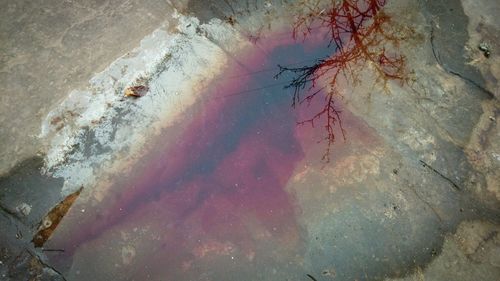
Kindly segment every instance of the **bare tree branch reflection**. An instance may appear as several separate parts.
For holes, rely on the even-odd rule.
[[[344,79],[354,84],[358,83],[361,68],[368,68],[374,71],[375,83],[381,83],[386,91],[388,81],[394,80],[404,83],[407,78],[405,57],[397,52],[399,46],[398,43],[402,38],[397,29],[391,25],[391,19],[381,10],[388,0],[353,0],[335,1],[300,1],[300,7],[301,13],[296,18],[293,28],[293,36],[295,40],[306,40],[315,32],[324,32],[329,41],[328,46],[335,50],[331,56],[318,60],[312,65],[294,68],[279,65],[280,70],[276,77],[280,76],[285,73],[291,73],[295,76],[286,87],[293,89],[292,107],[305,103],[310,104],[312,100],[323,95],[325,100],[323,109],[309,119],[299,122],[299,124],[309,124],[313,126],[319,122],[323,122],[327,133],[324,139],[328,144],[322,160],[330,162],[330,151],[335,139],[334,127],[338,124],[345,140],[345,131],[341,123],[340,114],[335,105],[335,97],[340,96],[340,92],[337,86],[339,79]],[[329,79],[328,86],[318,87],[318,81],[323,78]]]

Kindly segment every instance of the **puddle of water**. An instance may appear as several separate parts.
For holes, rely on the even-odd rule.
[[[327,57],[332,51],[324,42],[298,43],[292,39],[289,31],[279,33],[258,43],[252,48],[235,57],[223,75],[212,83],[203,94],[203,101],[184,117],[188,122],[180,120],[182,132],[175,138],[168,137],[169,130],[162,137],[169,141],[159,141],[152,152],[127,175],[110,189],[100,204],[93,206],[78,204],[50,243],[50,248],[65,249],[65,254],[77,259],[95,251],[100,244],[112,248],[105,261],[97,257],[81,260],[86,263],[98,260],[109,265],[112,269],[83,272],[76,261],[71,270],[76,280],[107,274],[125,266],[139,279],[151,276],[186,279],[191,278],[197,279],[206,274],[228,278],[229,274],[252,276],[273,264],[285,276],[294,276],[294,268],[301,262],[297,255],[302,251],[301,230],[295,219],[299,212],[293,195],[286,191],[285,187],[298,165],[304,158],[309,145],[315,146],[322,135],[298,133],[303,128],[296,123],[306,116],[314,114],[321,103],[295,109],[291,107],[291,91],[284,88],[293,76],[287,74],[275,78],[279,65],[290,66],[313,62],[319,58]],[[141,268],[140,264],[148,265],[148,269]]]
[[[47,118],[43,128],[47,137],[53,136],[43,176],[39,173],[42,163],[38,158],[27,161],[16,172],[0,180],[2,208],[6,213],[24,223],[13,238],[43,248],[34,249],[69,280],[376,280],[407,274],[432,260],[439,253],[445,233],[452,232],[460,220],[497,217],[468,197],[465,179],[470,177],[468,163],[461,158],[463,148],[454,146],[429,124],[443,118],[419,118],[424,111],[406,87],[394,88],[407,85],[406,58],[398,52],[399,41],[414,35],[411,28],[392,27],[390,17],[382,11],[385,0],[345,1],[330,9],[331,1],[319,1],[312,6],[289,5],[301,11],[293,17],[294,24],[285,29],[275,28],[283,19],[272,20],[273,30],[253,28],[273,17],[272,2],[262,2],[263,16],[236,12],[228,1],[217,2],[242,17],[226,16],[203,25],[194,17],[178,16],[177,34],[163,28],[144,39],[140,48],[118,60],[91,81],[88,91],[75,92]],[[45,207],[60,201],[60,181],[48,176],[64,177],[63,194],[84,186],[50,210]],[[384,88],[389,95],[378,95]]]
[[[211,83],[202,93],[202,100],[191,108],[158,138],[141,160],[104,184],[108,188],[93,193],[94,199],[76,204],[46,247],[65,250],[54,253],[50,260],[72,280],[104,279],[117,280],[251,280],[303,280],[310,265],[306,259],[310,253],[311,240],[303,224],[303,210],[310,207],[300,204],[289,184],[293,177],[301,173],[307,165],[319,170],[323,167],[322,156],[343,155],[354,152],[353,147],[342,142],[343,132],[338,122],[342,119],[347,132],[360,138],[356,145],[376,145],[377,136],[360,121],[347,112],[340,113],[340,101],[321,91],[312,99],[301,102],[293,88],[284,88],[305,72],[295,67],[310,65],[335,69],[338,62],[336,52],[339,42],[332,43],[320,27],[316,26],[304,41],[292,39],[293,30],[279,30],[257,40],[253,47],[232,55],[232,60],[222,75]],[[306,76],[305,83],[294,85],[305,98],[319,88],[328,87],[330,75]],[[354,60],[370,56],[368,48],[358,52],[355,41],[349,41],[351,53],[341,53],[340,58],[354,56]],[[372,6],[360,4],[360,9],[366,11],[362,21],[345,22],[339,25],[363,24],[379,10],[368,10]],[[382,66],[378,71],[392,76],[394,70],[383,66],[392,59],[382,56],[377,60]],[[315,194],[315,183],[306,181],[300,185],[304,193]],[[353,265],[346,261],[343,266],[350,272],[357,272]],[[370,169],[374,160],[369,157],[363,160]],[[385,1],[366,1],[381,6]],[[349,34],[341,33],[338,39],[349,38]],[[275,77],[280,71],[279,65],[288,70]],[[346,244],[345,252],[349,252],[350,244]],[[308,89],[314,82],[316,87]]]

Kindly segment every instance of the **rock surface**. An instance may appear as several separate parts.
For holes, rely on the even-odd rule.
[[[21,17],[27,8],[11,5],[12,13],[1,20],[10,23],[19,19],[22,32],[13,35],[14,26],[2,23],[2,35],[13,39],[3,43],[1,78],[8,94],[2,97],[0,145],[8,147],[1,154],[4,171],[39,149],[45,154],[25,161],[0,178],[1,236],[0,274],[13,280],[22,274],[40,280],[65,276],[67,280],[110,279],[160,280],[165,275],[178,279],[209,280],[385,280],[495,280],[500,273],[499,242],[500,195],[499,86],[499,27],[495,17],[500,6],[496,1],[404,1],[388,1],[381,11],[392,23],[381,27],[399,40],[397,45],[379,41],[379,48],[404,55],[407,72],[402,82],[378,79],[377,66],[382,60],[366,60],[354,65],[334,86],[340,95],[334,104],[342,112],[334,131],[336,136],[329,163],[321,162],[325,147],[323,126],[291,126],[282,120],[303,121],[321,104],[317,100],[288,112],[281,105],[287,100],[271,95],[281,91],[283,81],[271,79],[279,70],[275,64],[312,54],[304,65],[325,57],[307,51],[317,48],[319,35],[296,45],[289,34],[299,15],[321,16],[326,9],[305,5],[313,1],[193,1],[170,4],[153,2],[121,4],[67,4],[41,10],[42,16]],[[83,185],[84,190],[45,248],[52,251],[37,250],[29,242],[40,219],[60,200]],[[124,95],[129,87],[147,89],[140,98]],[[487,56],[477,46],[486,41],[492,52]],[[14,108],[27,99],[26,111]],[[54,71],[28,66],[44,64]],[[319,80],[317,85],[328,85],[329,79]],[[27,135],[40,136],[33,142]],[[38,40],[26,41],[36,34]]]

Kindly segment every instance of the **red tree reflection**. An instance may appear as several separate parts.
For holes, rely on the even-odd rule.
[[[309,105],[321,92],[325,100],[323,108],[310,118],[299,122],[300,125],[309,124],[313,126],[318,122],[323,122],[327,132],[324,139],[328,144],[322,160],[329,163],[330,157],[330,149],[335,140],[334,128],[338,124],[345,139],[345,133],[340,116],[340,112],[335,105],[335,97],[340,95],[337,83],[341,78],[356,84],[359,80],[360,67],[368,67],[376,74],[376,83],[382,83],[385,90],[389,80],[406,81],[407,77],[405,69],[405,57],[397,52],[398,43],[401,38],[397,28],[390,26],[390,18],[382,11],[382,7],[386,4],[386,0],[346,0],[334,2],[327,8],[319,1],[312,5],[310,1],[301,3],[301,11],[293,27],[293,39],[307,40],[311,33],[318,32],[324,32],[329,39],[329,47],[336,49],[330,57],[318,60],[313,65],[294,68],[286,67],[279,65],[280,70],[276,77],[286,72],[294,74],[294,78],[286,88],[294,88],[292,106],[294,107],[305,102]],[[329,81],[327,86],[318,86],[318,80],[325,77]]]

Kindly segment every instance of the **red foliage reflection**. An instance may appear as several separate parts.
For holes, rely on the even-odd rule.
[[[307,40],[311,33],[326,30],[326,34],[329,39],[329,46],[336,49],[329,58],[320,59],[313,65],[295,68],[281,66],[277,77],[286,72],[293,73],[295,77],[286,88],[294,88],[292,106],[294,107],[305,102],[308,104],[321,93],[325,93],[324,107],[309,119],[303,120],[299,124],[309,124],[313,126],[318,122],[323,122],[327,133],[325,137],[327,147],[323,157],[324,161],[329,162],[330,158],[331,147],[335,140],[334,127],[338,124],[345,139],[345,132],[341,123],[340,114],[335,105],[335,97],[341,95],[337,86],[339,79],[346,79],[355,84],[359,81],[360,67],[370,67],[376,76],[376,82],[382,82],[385,88],[389,80],[405,81],[407,77],[405,70],[405,57],[391,50],[397,49],[400,38],[396,29],[389,26],[390,18],[382,11],[382,7],[386,4],[386,0],[345,0],[329,7],[324,7],[318,2],[314,4],[305,4],[293,27],[293,38]],[[324,86],[318,87],[318,81],[323,78],[329,79],[328,89]]]

